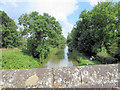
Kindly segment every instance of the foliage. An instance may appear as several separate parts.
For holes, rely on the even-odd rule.
[[[25,55],[18,49],[14,49],[16,48],[12,49],[2,49],[2,69],[25,69],[38,68],[39,67],[39,63],[38,63],[37,59],[32,58],[32,56]]]
[[[94,60],[90,61],[88,56],[84,55],[83,53],[79,53],[77,50],[73,50],[73,51],[68,53],[68,55],[69,59],[77,61],[77,62],[79,66],[84,65],[88,65],[86,64],[91,65],[89,64],[93,65],[97,64],[101,64],[101,62],[99,61]]]
[[[90,56],[92,55],[101,57],[99,58],[105,62],[103,63],[112,63],[117,61],[120,55],[120,51],[119,47],[120,39],[119,35],[120,29],[119,25],[120,25],[118,13],[118,3],[106,2],[102,2],[97,4],[91,11],[83,10],[80,15],[80,19],[76,22],[76,27],[73,28],[71,32],[71,33],[68,34],[67,41],[68,45],[70,49],[75,49],[82,53],[84,53]],[[99,56],[98,52],[99,53],[104,53],[105,56],[105,53],[110,54],[110,55],[111,58],[106,59],[109,61],[107,61],[101,58],[104,56]],[[106,56],[105,58],[107,58]]]
[[[8,16],[5,12],[0,10],[0,17],[2,18],[2,22],[1,26],[2,24],[2,29],[0,29],[0,32],[2,32],[2,44],[1,42],[2,46],[2,47],[9,48],[15,47],[19,45],[19,39],[18,35],[17,26],[14,21],[15,20],[13,20],[10,18]]]
[[[37,12],[33,12],[29,14],[26,13],[20,16],[19,19],[19,24],[23,26],[24,28],[21,34],[23,35],[21,36],[27,36],[27,49],[30,55],[31,55],[35,58],[40,58],[41,62],[45,61],[44,60],[47,56],[50,50],[50,47],[54,48],[56,47],[60,47],[60,46],[65,44],[65,39],[62,35],[62,29],[58,21],[53,17],[52,17],[46,13],[42,14],[44,15],[39,15],[39,13]]]

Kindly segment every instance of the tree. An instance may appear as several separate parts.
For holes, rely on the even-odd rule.
[[[15,24],[14,20],[13,20],[10,18],[8,16],[4,11],[0,11],[0,15],[2,19],[2,24],[1,22],[2,28],[2,47],[8,48],[8,47],[12,48],[10,47],[14,47],[18,46],[19,43],[18,42],[19,38],[18,37],[17,25]]]
[[[91,56],[91,55],[95,55],[97,56],[101,54],[99,53],[108,53],[106,54],[106,57],[110,56],[114,58],[112,62],[112,58],[111,61],[106,61],[107,63],[111,62],[111,63],[115,60],[119,60],[115,57],[118,57],[119,43],[120,38],[119,35],[120,30],[119,27],[120,21],[119,23],[118,10],[118,3],[106,2],[100,2],[99,4],[94,7],[91,11],[83,10],[80,15],[80,21],[79,19],[76,23],[76,28],[74,28],[70,34],[72,39],[71,40],[70,42],[69,37],[70,37],[69,35],[67,41],[69,41],[69,43],[68,43],[70,47],[74,47],[75,48],[80,52],[87,54]],[[71,35],[74,33],[74,36]],[[107,55],[107,54],[111,54],[109,55]],[[75,46],[70,46],[73,45]],[[72,43],[74,44],[71,44]]]
[[[28,35],[27,41],[28,40],[27,48],[31,55],[36,58],[40,58],[41,62],[45,61],[44,60],[47,56],[50,50],[50,47],[54,48],[55,47],[59,47],[62,41],[61,42],[61,37],[62,39],[65,38],[61,35],[62,33],[62,29],[58,21],[53,17],[52,17],[46,13],[42,14],[44,15],[39,15],[39,13],[37,12],[33,12],[29,14],[26,13],[20,16],[19,19],[19,24],[23,26],[24,28],[24,30],[22,32],[23,37],[24,35]]]

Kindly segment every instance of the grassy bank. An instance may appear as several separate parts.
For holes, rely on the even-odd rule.
[[[77,61],[79,63],[77,65],[79,66],[84,65],[88,65],[86,64],[90,65],[89,64],[93,65],[98,64],[102,64],[98,61],[94,60],[90,61],[88,56],[83,55],[83,54],[78,52],[78,51],[75,50],[73,51],[69,54],[69,58],[71,58],[73,60]]]
[[[15,48],[13,49],[2,49],[2,69],[28,69],[35,68],[39,67],[39,61],[38,63],[37,59],[35,59],[31,56],[26,55],[23,53],[22,53],[20,49]]]
[[[15,48],[11,49],[3,48],[1,49],[0,49],[2,52],[2,61],[0,61],[0,63],[2,67],[3,68],[0,68],[1,69],[25,69],[40,68],[44,68],[44,63],[47,63],[48,60],[47,60],[50,55],[57,52],[57,51],[61,49],[59,48],[50,48],[50,51],[47,57],[41,65],[40,60],[33,58],[33,57],[26,54],[23,54],[26,52],[23,53],[21,49]]]

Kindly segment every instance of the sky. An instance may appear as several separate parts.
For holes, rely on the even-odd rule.
[[[39,12],[39,14],[47,13],[52,16],[56,18],[56,20],[60,22],[63,31],[62,32],[65,38],[67,38],[68,32],[72,32],[71,31],[73,27],[79,19],[79,16],[82,10],[83,11],[85,8],[88,11],[92,10],[94,6],[98,4],[98,2],[102,1],[104,2],[107,0],[0,0],[0,10],[5,11],[11,19],[12,18],[16,23],[17,25],[18,23],[18,19],[20,16],[21,15],[25,13],[29,13],[35,11]],[[120,0],[115,0],[113,1],[117,2]]]

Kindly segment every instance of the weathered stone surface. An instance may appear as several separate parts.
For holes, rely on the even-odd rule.
[[[120,64],[118,64],[118,79],[119,77],[118,82],[118,87],[120,87]]]
[[[36,85],[38,80],[39,80],[38,76],[36,74],[30,77],[25,81],[25,85],[31,85],[29,86]]]
[[[21,88],[21,87],[25,88],[26,86],[25,85],[25,81],[28,80],[26,79],[35,74],[35,71],[37,69],[30,69],[32,70],[26,69],[20,69],[22,70],[18,69],[20,70],[7,70],[3,71],[3,80],[4,84],[3,87],[10,88]]]
[[[0,88],[4,87],[3,86],[2,75],[3,70],[1,70],[0,73]]]
[[[69,67],[57,68],[56,67],[53,71],[54,78],[53,76],[54,80],[54,87],[56,87],[55,84],[58,84],[59,89],[60,88],[64,88],[76,86],[81,85],[81,76],[80,71],[76,68],[78,67],[73,66],[75,67]]]
[[[39,88],[52,87],[52,78],[53,80],[52,71],[49,69],[45,69],[41,68],[43,69],[29,69],[13,70],[7,70],[3,71],[3,87],[10,88],[32,88],[37,87]],[[34,76],[35,74],[36,76],[36,77]],[[30,81],[33,80],[35,81]],[[48,79],[48,83],[47,81]]]
[[[32,69],[28,69],[10,70],[0,70],[0,88],[112,88],[114,87],[119,88],[119,82],[120,78],[119,76],[120,74],[118,64],[109,64],[107,65],[95,65],[81,66],[65,67],[49,69],[45,68]]]
[[[53,84],[53,78],[52,69],[40,68],[41,69],[36,69],[36,74],[39,78],[37,85],[33,87],[42,88],[52,88]]]
[[[105,66],[101,65],[95,65],[81,66],[77,66],[79,70],[80,72],[81,70],[82,79],[82,83],[83,85],[88,84],[86,85],[92,84],[93,85],[98,84],[102,84],[102,86],[105,84],[110,83],[114,83],[118,82],[117,78],[118,80],[118,65],[114,65],[110,64],[112,65],[103,65]]]

